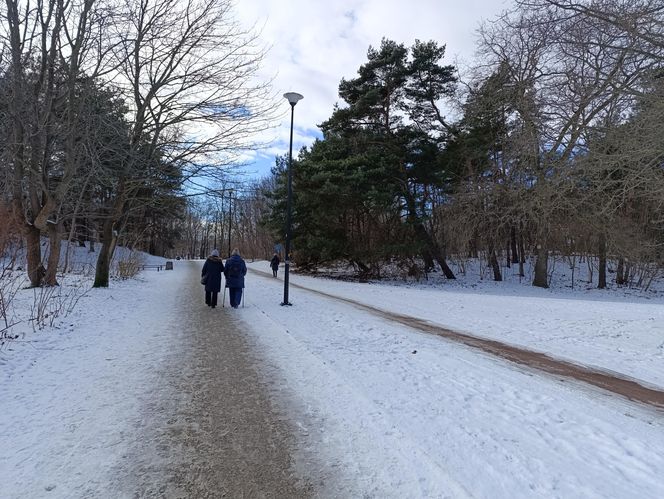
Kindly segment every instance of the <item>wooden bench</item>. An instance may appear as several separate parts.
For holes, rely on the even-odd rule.
[[[162,264],[139,264],[138,266],[138,270],[144,270],[153,269],[159,271],[163,270],[164,265]]]

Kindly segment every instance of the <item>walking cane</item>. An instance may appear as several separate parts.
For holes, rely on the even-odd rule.
[[[223,296],[222,301],[222,308],[226,307],[225,306],[225,291],[226,287],[224,286]]]
[[[243,289],[242,300],[242,305],[243,309],[245,307],[244,302],[245,297],[246,293],[246,289],[247,288]]]

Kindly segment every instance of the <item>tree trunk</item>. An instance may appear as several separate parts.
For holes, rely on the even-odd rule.
[[[428,252],[439,265],[444,274],[447,279],[456,279],[455,275],[446,262],[446,258],[440,248],[436,244],[424,226],[421,222],[415,222],[415,228],[418,238],[424,242]]]
[[[97,232],[98,222],[93,226],[91,223],[90,218],[88,218],[86,224],[86,233],[89,244],[89,252],[95,252],[95,242],[97,238],[98,230]]]
[[[41,250],[40,231],[35,227],[31,225],[25,227],[24,232],[26,240],[26,252],[28,277],[32,287],[37,287],[41,286],[45,271],[41,261]]]
[[[447,279],[456,279],[454,274],[447,264],[445,256],[442,250],[438,246],[424,226],[424,225],[417,215],[413,198],[408,193],[406,200],[409,212],[408,219],[415,231],[416,236],[424,245],[427,251],[423,251],[423,259],[427,252],[433,260],[437,261]],[[431,265],[433,268],[433,261]]]
[[[513,264],[519,263],[519,257],[517,249],[517,243],[516,230],[515,226],[512,226],[510,232],[510,242],[511,246],[512,258],[511,260]]]
[[[456,279],[456,278],[453,272],[446,262],[445,258],[440,260],[438,260],[438,262],[444,274],[447,279]]]
[[[79,247],[86,247],[86,242],[89,238],[89,232],[85,224],[88,223],[82,217],[80,221],[76,220],[73,221],[74,225],[75,232],[74,239]]]
[[[97,260],[95,275],[95,279],[93,287],[109,287],[110,259],[109,247],[110,245],[104,242],[101,246]]]
[[[72,217],[71,224],[66,242],[66,248],[64,260],[63,265],[63,272],[66,273],[69,271],[69,267],[70,247],[72,242],[76,236],[76,216],[75,213]]]
[[[616,285],[621,286],[625,284],[624,271],[624,260],[623,258],[619,258],[618,263],[616,274]]]
[[[548,252],[546,248],[539,244],[537,247],[535,269],[533,284],[533,286],[544,288],[548,288],[548,277],[547,273],[548,265]]]
[[[492,268],[494,277],[494,281],[502,281],[502,278],[498,261],[495,250],[492,243],[489,247],[489,262]]]
[[[102,242],[96,265],[95,279],[93,287],[109,287],[110,270],[110,266],[112,259],[116,241],[116,237],[114,233],[114,223],[111,219],[107,219],[103,225]]]
[[[48,228],[49,236],[49,253],[45,278],[45,284],[49,286],[58,286],[57,277],[57,272],[61,250],[61,222],[49,224]]]
[[[525,245],[523,235],[523,226],[521,223],[518,240],[519,244],[519,277],[525,277],[525,271],[524,267],[525,261]]]
[[[604,233],[601,233],[599,239],[599,254],[598,289],[606,289],[606,273],[607,269],[606,254],[606,237]]]
[[[351,259],[350,262],[353,265],[357,266],[359,270],[359,277],[362,278],[366,278],[370,276],[371,274],[371,270],[369,266],[360,261]]]
[[[469,250],[468,257],[472,259],[478,259],[479,257],[477,238],[476,236],[473,236],[469,242]]]
[[[427,271],[431,271],[435,266],[434,259],[431,253],[428,248],[429,247],[426,247],[421,250],[421,256],[424,262],[424,266]]]
[[[630,281],[630,273],[631,269],[628,261],[625,261],[625,267],[623,277],[624,283],[625,285],[629,285]]]

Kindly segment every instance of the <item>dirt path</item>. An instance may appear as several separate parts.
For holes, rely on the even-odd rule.
[[[418,318],[390,312],[345,298],[309,288],[290,282],[291,286],[352,305],[388,320],[400,323],[406,326],[476,348],[506,360],[562,378],[580,381],[619,395],[632,401],[648,405],[664,412],[664,390],[646,386],[639,381],[621,374],[592,368],[555,358],[545,354],[487,339],[448,329]],[[252,269],[252,272],[268,275],[268,273]]]
[[[302,498],[314,495],[312,485],[296,476],[290,450],[294,444],[288,416],[280,412],[270,401],[270,385],[261,375],[257,363],[235,316],[240,312],[229,308],[210,309],[203,304],[203,290],[199,283],[200,264],[191,261],[186,284],[181,293],[182,322],[172,331],[183,338],[184,358],[181,350],[163,361],[163,368],[155,376],[155,389],[148,400],[143,401],[144,413],[135,433],[143,435],[115,473],[118,478],[115,486],[129,497],[264,498]]]

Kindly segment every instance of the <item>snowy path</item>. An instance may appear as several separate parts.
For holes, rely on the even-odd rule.
[[[483,351],[512,362],[552,375],[583,382],[616,394],[638,403],[642,403],[664,411],[664,389],[647,386],[639,380],[635,380],[615,371],[603,371],[559,359],[543,353],[513,346],[505,343],[451,330],[412,316],[394,313],[337,295],[316,290],[301,284],[293,284],[294,287],[348,304],[377,316],[420,331],[430,333]],[[264,277],[270,277],[269,273],[252,269],[253,272]]]
[[[61,330],[32,334],[1,355],[0,407],[5,422],[0,427],[0,497],[15,498],[217,496],[218,490],[252,497],[278,483],[266,497],[387,498],[528,498],[532,497],[599,498],[664,498],[664,419],[662,413],[581,384],[544,376],[471,348],[395,323],[353,306],[293,287],[290,292],[294,307],[281,307],[283,281],[251,273],[248,277],[245,308],[211,310],[204,306],[198,278],[201,262],[177,262],[173,272],[144,272],[141,282],[114,283],[109,290],[93,290],[81,302],[80,310]],[[412,315],[440,324],[440,314],[420,300],[426,293],[440,301],[447,293],[361,285],[293,276],[293,280],[329,294],[352,297],[370,305],[401,302],[418,303]],[[578,348],[589,336],[575,342],[574,358],[583,360],[586,350],[606,367],[629,374],[657,364],[659,333],[653,328],[654,337],[611,355]],[[661,318],[655,307],[640,305],[620,311],[626,317]],[[500,299],[505,317],[515,317],[523,301]],[[465,293],[466,303],[487,303],[484,296]],[[476,316],[467,309],[468,324],[459,329],[473,332]],[[592,324],[592,310],[578,320]],[[640,346],[644,364],[634,364]],[[511,320],[513,338],[521,325]],[[538,341],[546,339],[544,327],[537,332]],[[267,262],[251,265],[266,271]],[[554,351],[563,345],[558,335]]]
[[[587,497],[652,498],[664,496],[664,420],[661,413],[579,384],[540,375],[475,350],[395,324],[354,307],[295,288],[290,291],[294,307],[279,307],[283,282],[252,273],[247,292],[247,308],[241,311],[248,328],[262,345],[262,354],[278,367],[282,381],[307,417],[316,422],[300,435],[339,476],[332,495],[380,497]],[[319,285],[334,294],[350,285],[321,280]]]
[[[271,402],[270,385],[258,371],[260,360],[256,359],[243,331],[238,324],[236,311],[228,308],[210,309],[204,305],[199,263],[185,262],[182,271],[187,273],[187,280],[181,283],[177,305],[178,319],[167,326],[184,343],[161,372],[158,387],[161,393],[147,404],[139,440],[135,442],[121,468],[117,470],[118,489],[128,496],[155,497],[271,497],[303,498],[312,496],[311,485],[298,479],[293,471],[290,450],[294,445],[286,414],[277,411]]]
[[[41,352],[32,363],[9,372],[0,394],[4,422],[0,429],[0,498],[141,497],[311,497],[312,487],[295,476],[289,451],[293,444],[288,418],[270,403],[270,386],[259,372],[252,348],[229,308],[212,310],[205,306],[199,280],[200,262],[181,264],[175,272],[143,273],[148,283],[138,288],[127,283],[115,283],[109,290],[93,290],[87,300],[101,306],[82,311],[77,319],[78,330],[35,341]]]

